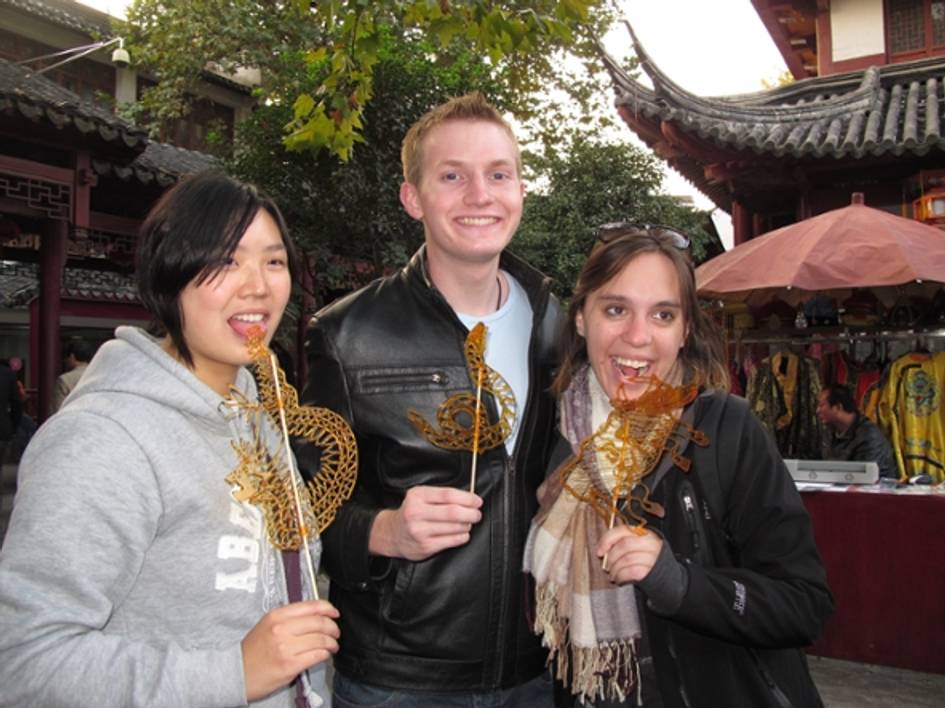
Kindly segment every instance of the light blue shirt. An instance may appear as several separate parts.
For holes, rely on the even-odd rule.
[[[484,316],[473,316],[457,312],[459,318],[469,330],[481,321],[487,328],[485,358],[486,364],[500,374],[511,387],[516,401],[516,415],[511,434],[505,441],[507,452],[512,453],[520,425],[520,420],[529,392],[529,377],[528,352],[531,336],[533,312],[526,293],[519,283],[506,272],[502,270],[505,280],[509,285],[509,294],[503,306],[495,312]]]

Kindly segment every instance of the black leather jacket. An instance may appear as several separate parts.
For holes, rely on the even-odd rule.
[[[359,444],[360,470],[354,494],[324,535],[324,562],[331,579],[331,600],[340,611],[341,647],[334,666],[348,678],[395,689],[444,692],[490,691],[519,685],[543,672],[547,655],[529,627],[531,595],[522,570],[523,547],[536,505],[535,490],[543,479],[556,442],[555,405],[549,390],[561,311],[549,290],[550,280],[506,252],[500,266],[516,278],[528,294],[534,314],[529,356],[529,398],[518,402],[522,422],[511,458],[503,445],[479,455],[476,492],[483,498],[483,520],[473,527],[470,543],[417,562],[368,555],[369,532],[379,510],[398,507],[408,489],[419,484],[468,488],[472,455],[433,447],[408,421],[407,412],[412,409],[434,422],[437,407],[456,391],[475,390],[462,352],[467,330],[425,275],[423,247],[401,272],[380,280],[317,313],[308,336],[309,382],[302,400],[337,411],[351,423]],[[491,397],[483,397],[495,421],[495,404]]]

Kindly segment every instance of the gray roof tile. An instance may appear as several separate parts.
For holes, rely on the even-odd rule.
[[[62,297],[82,298],[129,303],[138,302],[136,284],[133,276],[112,272],[70,267],[64,269],[61,291]],[[0,261],[0,308],[20,308],[26,306],[33,299],[39,295],[39,273],[37,264]]]
[[[618,106],[652,121],[673,121],[683,129],[724,149],[749,150],[755,153],[800,157],[833,158],[906,153],[922,155],[932,150],[945,150],[945,140],[939,104],[945,92],[945,58],[936,58],[820,78],[806,79],[767,91],[734,96],[700,97],[683,90],[659,70],[630,31],[641,66],[655,88],[645,87],[605,55],[605,60],[615,83]]]
[[[147,132],[117,116],[110,111],[89,101],[83,101],[78,95],[44,76],[12,62],[0,58],[0,111],[16,111],[31,120],[47,120],[61,128],[71,123],[83,134],[97,132],[102,139],[109,142],[120,139],[131,148],[144,143]]]
[[[0,4],[14,7],[26,13],[46,19],[55,24],[90,35],[101,35],[110,34],[110,22],[107,14],[88,6],[69,0],[59,0],[55,2],[44,0],[0,0]]]
[[[45,120],[60,128],[71,125],[84,134],[94,133],[107,142],[120,141],[129,148],[143,151],[129,164],[118,164],[113,161],[93,160],[93,167],[99,175],[113,174],[123,180],[135,178],[146,185],[156,180],[161,186],[169,186],[181,176],[219,165],[219,161],[210,155],[148,140],[144,130],[124,120],[102,107],[80,99],[77,95],[44,76],[11,62],[0,59],[0,112],[17,112],[31,120]]]

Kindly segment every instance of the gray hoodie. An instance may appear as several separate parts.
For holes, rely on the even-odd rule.
[[[0,556],[0,706],[117,706],[221,707],[246,705],[240,641],[265,613],[288,602],[280,554],[268,543],[261,514],[254,507],[236,502],[224,478],[237,466],[231,442],[247,432],[245,418],[226,406],[223,399],[161,349],[158,342],[136,328],[119,327],[115,339],[102,346],[63,409],[44,424],[32,440],[19,466],[19,487],[8,532]],[[309,673],[310,703],[328,705],[323,664]],[[295,691],[286,688],[253,705],[290,707]],[[252,399],[256,388],[249,372],[241,368],[235,385]]]

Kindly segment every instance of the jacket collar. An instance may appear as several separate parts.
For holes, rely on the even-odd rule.
[[[512,275],[523,287],[534,305],[536,297],[544,291],[550,288],[551,279],[506,249],[500,256],[500,268]],[[428,289],[436,289],[429,276],[427,267],[426,246],[424,243],[414,254],[402,271],[409,281],[422,285]]]

